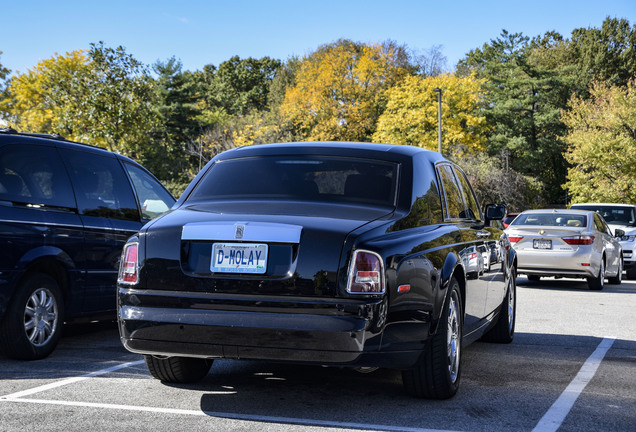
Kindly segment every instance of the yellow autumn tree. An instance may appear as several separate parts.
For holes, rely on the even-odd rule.
[[[327,141],[331,140],[354,141],[369,141],[375,129],[376,123],[386,103],[385,91],[408,73],[405,50],[391,42],[371,45],[353,42],[348,40],[340,40],[334,43],[320,47],[317,51],[303,58],[293,87],[287,90],[279,112],[284,120],[290,123],[300,137],[307,140]]]
[[[565,138],[568,146],[565,156],[570,165],[568,170],[566,186],[572,198],[572,202],[597,202],[636,203],[636,112],[636,83],[633,79],[626,87],[610,86],[602,82],[596,82],[590,89],[591,96],[588,100],[574,97],[569,101],[569,110],[563,112],[562,118],[569,130]]]
[[[386,108],[378,121],[377,130],[373,136],[373,142],[388,143],[417,146],[433,150],[438,150],[438,94],[434,89],[442,89],[442,119],[443,151],[444,155],[472,153],[483,150],[486,142],[485,134],[489,128],[482,110],[482,86],[484,81],[473,76],[459,77],[453,73],[431,77],[409,76],[387,92],[388,100]]]
[[[9,125],[22,132],[60,133],[64,134],[69,138],[76,139],[81,138],[72,131],[79,131],[78,125],[81,115],[77,111],[68,108],[78,104],[72,102],[73,95],[78,101],[83,97],[76,92],[78,82],[89,70],[87,54],[81,50],[77,50],[41,61],[25,73],[15,75],[10,81],[7,90],[8,97],[0,101],[0,109]]]

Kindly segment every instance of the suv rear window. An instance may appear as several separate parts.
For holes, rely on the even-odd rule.
[[[361,159],[330,157],[294,157],[276,156],[233,159],[215,162],[188,198],[189,202],[222,199],[269,199],[356,203],[386,206],[395,206],[398,164],[387,162]]]

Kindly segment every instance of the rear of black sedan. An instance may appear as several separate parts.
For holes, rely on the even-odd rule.
[[[313,143],[252,146],[225,152],[210,162],[191,184],[173,210],[147,225],[124,249],[118,289],[119,324],[122,341],[128,350],[144,354],[152,375],[166,382],[196,381],[206,375],[213,359],[255,359],[331,365],[376,366],[412,370],[423,362],[422,357],[431,352],[430,340],[442,319],[444,339],[443,371],[449,383],[442,389],[421,389],[423,378],[410,375],[412,394],[430,397],[452,397],[459,382],[463,313],[470,309],[460,307],[466,297],[464,274],[460,258],[462,230],[455,223],[446,223],[434,164],[445,161],[434,153],[413,147],[367,144]],[[495,310],[474,317],[475,327],[468,330],[478,337],[498,322],[505,295],[502,287]],[[448,317],[449,287],[456,291],[454,324]],[[501,274],[501,287],[510,285],[508,276]],[[449,325],[457,326],[448,336]]]

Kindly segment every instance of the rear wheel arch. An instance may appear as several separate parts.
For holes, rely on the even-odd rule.
[[[49,257],[42,257],[28,265],[25,270],[19,282],[20,285],[24,279],[35,273],[45,274],[55,280],[62,293],[64,299],[64,303],[67,303],[69,295],[69,277],[68,268],[65,262],[60,260],[55,257],[47,256]]]
[[[437,298],[438,302],[435,309],[435,313],[433,325],[431,325],[430,333],[431,335],[436,333],[440,322],[440,318],[444,307],[447,303],[450,295],[449,288],[452,280],[454,279],[458,283],[461,303],[462,307],[462,319],[465,318],[466,280],[466,275],[464,269],[456,255],[449,254],[446,259],[445,264],[442,270],[442,279],[440,288],[440,292]]]

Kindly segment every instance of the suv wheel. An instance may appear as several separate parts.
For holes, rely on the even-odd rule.
[[[56,281],[49,276],[41,273],[31,273],[22,281],[9,305],[0,330],[0,343],[5,353],[12,358],[26,360],[32,360],[44,358],[52,352],[57,344],[61,335],[63,319],[63,304],[61,291]]]

